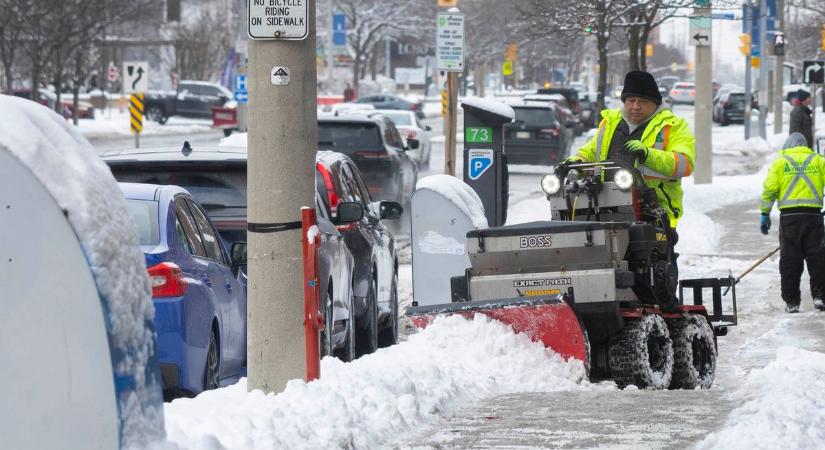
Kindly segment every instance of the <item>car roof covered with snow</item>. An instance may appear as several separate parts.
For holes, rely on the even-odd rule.
[[[120,182],[117,184],[123,193],[125,198],[133,200],[159,200],[162,191],[167,191],[171,195],[175,195],[179,193],[183,193],[188,194],[188,191],[178,186],[170,185],[164,185],[137,183]]]
[[[173,162],[193,161],[198,162],[222,162],[247,161],[247,148],[236,147],[201,146],[197,145],[191,146],[191,152],[184,152],[182,144],[180,147],[167,147],[128,149],[108,151],[100,155],[107,164],[112,164],[142,161]]]

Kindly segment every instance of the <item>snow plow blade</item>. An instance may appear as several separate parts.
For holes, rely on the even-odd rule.
[[[587,366],[589,357],[588,344],[584,330],[571,306],[558,297],[536,297],[532,298],[519,298],[483,301],[472,301],[412,307],[406,312],[417,328],[424,328],[440,315],[459,314],[469,319],[473,318],[475,314],[483,314],[508,325],[517,333],[525,333],[535,342],[541,342],[546,348],[550,348],[566,360],[573,358],[583,361]]]

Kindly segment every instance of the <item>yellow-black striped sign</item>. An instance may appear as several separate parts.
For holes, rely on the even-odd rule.
[[[442,89],[441,93],[442,113],[441,112],[442,117],[447,115],[448,103],[448,93],[446,89]]]
[[[130,104],[129,108],[131,129],[132,133],[142,133],[143,127],[144,101],[144,95],[141,93],[136,93],[130,95]]]

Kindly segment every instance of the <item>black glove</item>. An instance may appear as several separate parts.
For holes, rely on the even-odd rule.
[[[565,173],[569,171],[569,167],[570,165],[580,163],[581,161],[573,159],[566,159],[558,163],[555,167],[555,173]]]
[[[633,154],[641,164],[646,161],[648,154],[648,148],[639,140],[630,140],[625,143],[624,149],[625,151]]]

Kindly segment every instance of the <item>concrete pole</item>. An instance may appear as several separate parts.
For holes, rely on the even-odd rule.
[[[712,183],[713,168],[712,163],[712,143],[711,138],[712,118],[712,33],[709,29],[707,45],[695,47],[695,87],[696,93],[694,105],[694,112],[695,122],[694,129],[696,156],[696,168],[694,176],[696,184],[705,184]],[[711,8],[694,8],[694,16],[711,16]]]
[[[768,13],[766,0],[760,0],[759,23],[760,23],[759,36],[758,36],[760,48],[759,86],[759,134],[763,139],[767,138],[766,120],[767,112],[767,48],[766,37],[767,19]]]
[[[457,122],[457,105],[458,83],[458,74],[455,72],[447,72],[447,95],[448,99],[447,108],[447,114],[445,117],[445,154],[444,173],[450,175],[455,176],[455,166]]]
[[[248,234],[248,336],[247,340],[248,390],[260,389],[266,392],[281,392],[289,380],[304,378],[306,373],[301,234],[301,206],[314,206],[314,164],[317,147],[317,124],[315,0],[308,0],[308,38],[298,41],[249,40],[249,93],[248,216],[249,228],[259,230]],[[273,67],[288,68],[290,81],[285,85],[274,85],[270,78]],[[296,225],[299,229],[271,232],[280,225]]]
[[[753,41],[754,37],[751,35],[753,16],[754,11],[750,3],[748,3],[747,13],[743,19],[745,22],[745,28],[750,38],[750,43],[746,53],[745,64],[745,102],[744,125],[745,140],[749,139],[752,135],[751,129],[752,107],[753,102],[752,79],[752,58],[751,60]]]
[[[775,55],[774,82],[774,100],[773,104],[774,110],[774,125],[773,133],[778,134],[782,133],[784,116],[783,104],[784,100],[783,94],[784,80],[784,55]],[[784,0],[776,0],[776,17],[775,21],[776,31],[785,33],[784,18]]]

